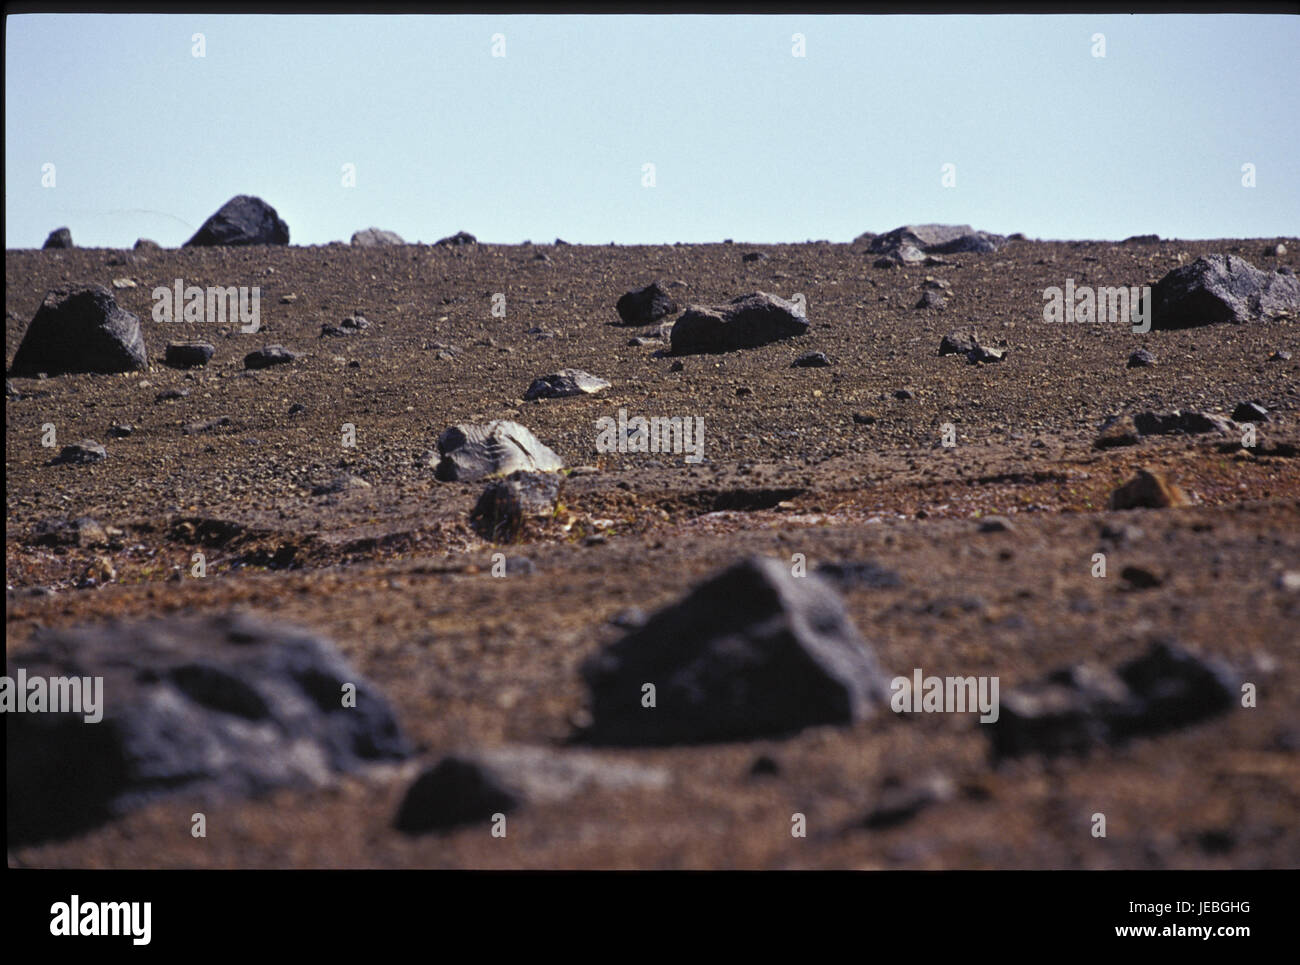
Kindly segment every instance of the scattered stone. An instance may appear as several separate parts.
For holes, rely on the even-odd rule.
[[[307,408],[303,403],[293,403],[288,410],[288,415],[294,415],[308,411]]]
[[[183,429],[184,434],[190,435],[210,432],[217,429],[233,427],[234,421],[228,416],[222,416],[209,420],[199,421],[188,424]]]
[[[565,801],[596,787],[613,790],[660,791],[669,787],[670,775],[666,769],[604,759],[589,753],[570,750],[558,752],[542,747],[505,746],[468,754],[449,754],[419,776],[409,789],[395,819],[395,828],[409,834],[446,831],[469,824],[490,822],[496,814],[507,814],[528,803],[548,804]]]
[[[1127,368],[1144,367],[1150,367],[1156,365],[1156,358],[1151,352],[1144,348],[1133,352],[1129,357],[1126,366]]]
[[[1125,566],[1119,576],[1127,583],[1129,588],[1138,590],[1154,588],[1162,585],[1163,581],[1159,576],[1144,568],[1136,566]]]
[[[1136,508],[1159,508],[1180,507],[1189,505],[1189,501],[1184,493],[1178,487],[1167,480],[1161,473],[1139,468],[1135,477],[1112,493],[1109,506],[1116,510],[1124,510]]]
[[[1292,353],[1289,351],[1284,349],[1280,349],[1273,352],[1269,357],[1268,361],[1289,361],[1292,357]]]
[[[1137,413],[1133,418],[1137,431],[1144,435],[1159,435],[1175,433],[1198,434],[1212,432],[1240,437],[1240,429],[1231,421],[1219,415],[1192,410],[1185,411],[1175,410],[1167,413],[1145,412]]]
[[[187,801],[258,795],[282,786],[313,786],[327,783],[332,772],[355,772],[367,763],[404,759],[411,752],[385,699],[341,657],[332,644],[304,630],[233,616],[196,619],[168,617],[143,623],[119,623],[68,630],[38,630],[22,657],[28,675],[103,677],[102,722],[88,727],[81,713],[35,713],[6,715],[6,793],[10,841],[32,842],[79,833],[162,795],[183,792]],[[355,707],[342,703],[355,686]]]
[[[642,288],[629,291],[620,297],[615,306],[621,320],[626,324],[650,324],[678,311],[679,307],[669,294],[656,281]]]
[[[194,236],[185,243],[184,247],[270,245],[289,245],[289,228],[272,207],[257,197],[240,195],[231,199],[206,221]]]
[[[495,542],[512,542],[517,539],[527,519],[552,515],[558,502],[562,479],[557,473],[517,471],[504,478],[490,483],[480,497],[470,515],[471,527],[480,535]]]
[[[245,368],[253,370],[266,368],[277,365],[292,363],[298,356],[281,345],[275,344],[263,347],[247,354],[244,360]]]
[[[898,400],[905,401],[911,400],[914,398],[914,394],[910,390],[904,389],[900,389],[893,392],[893,397]]]
[[[1145,655],[1120,665],[1116,670],[1084,664],[1057,670],[1041,682],[1013,690],[1001,697],[999,719],[983,728],[990,737],[995,758],[1013,757],[1030,753],[1055,754],[1083,754],[1095,745],[1118,745],[1136,737],[1156,735],[1220,715],[1233,707],[1238,687],[1231,671],[1217,661],[1196,657],[1172,643],[1157,640]]]
[[[134,243],[133,250],[136,252],[161,252],[163,247],[151,239],[140,238]]]
[[[684,364],[680,361],[675,361],[670,365],[669,370],[671,372],[679,372],[684,370]]]
[[[348,473],[342,473],[326,483],[315,486],[311,492],[313,496],[328,495],[336,494],[352,490],[364,490],[372,488],[371,484],[361,477]]]
[[[123,438],[128,437],[135,432],[136,427],[130,425],[114,424],[110,426],[108,433],[111,438]]]
[[[1014,530],[1013,524],[1006,517],[994,515],[983,518],[979,524],[977,532],[984,533],[1007,532]]]
[[[1268,246],[1263,250],[1262,255],[1265,257],[1283,257],[1288,253],[1285,244],[1279,243],[1274,245]]]
[[[755,262],[768,260],[768,256],[766,254],[759,252],[747,252],[742,257],[742,262]]]
[[[72,520],[62,517],[44,518],[34,526],[28,540],[28,544],[54,547],[73,546],[86,548],[108,546],[110,538],[105,528],[95,519],[88,517],[82,517]]]
[[[995,252],[1007,242],[1005,237],[987,232],[974,230],[968,225],[952,225],[927,224],[902,226],[872,239],[868,250],[874,253],[897,253],[908,246],[928,254],[949,254],[963,252]]]
[[[97,555],[89,562],[83,572],[79,586],[83,588],[98,586],[114,581],[117,576],[117,572],[111,560],[107,556]]]
[[[172,401],[188,397],[191,391],[187,388],[171,388],[159,392],[155,397],[155,403],[159,402]]]
[[[168,343],[165,350],[164,363],[170,367],[179,368],[188,368],[204,366],[210,361],[215,352],[215,346],[211,343],[199,340],[190,341],[175,341]]]
[[[914,306],[914,309],[937,310],[944,308],[946,302],[944,297],[940,291],[931,289],[925,289],[922,294],[921,297]]]
[[[1140,436],[1131,416],[1127,415],[1111,416],[1105,421],[1097,438],[1094,442],[1094,448],[1109,448],[1136,445],[1140,443]]]
[[[927,290],[944,291],[951,291],[951,285],[945,280],[930,276],[926,276],[922,284],[922,288]]]
[[[591,726],[580,736],[596,744],[661,745],[784,736],[811,726],[852,723],[865,717],[888,698],[888,682],[846,614],[835,590],[815,575],[795,579],[781,560],[755,557],[744,560],[697,587],[681,601],[654,614],[646,624],[590,657],[581,669],[591,697]],[[643,687],[648,682],[656,687],[656,707],[642,707]]]
[[[827,367],[832,364],[828,357],[822,352],[808,352],[798,357],[791,363],[791,367]]]
[[[63,446],[58,457],[53,460],[51,464],[62,464],[81,465],[98,463],[107,458],[106,448],[94,440],[82,440],[75,443]]]
[[[1231,417],[1233,422],[1240,423],[1248,423],[1265,422],[1270,420],[1269,412],[1265,407],[1253,402],[1242,402],[1235,407]]]
[[[869,561],[822,562],[816,569],[817,574],[836,585],[842,590],[852,588],[886,589],[901,586],[903,581],[896,572]]]
[[[70,229],[66,227],[60,227],[50,232],[42,247],[43,249],[69,249],[74,247],[71,234]]]
[[[282,296],[280,299],[280,304],[291,304],[297,301],[297,295],[293,293],[289,293]]]
[[[723,352],[737,349],[752,348],[778,340],[805,334],[810,327],[807,318],[798,312],[794,303],[760,291],[736,297],[722,307],[691,306],[678,318],[671,331],[671,351],[675,355]]]
[[[1292,315],[1300,311],[1300,281],[1293,275],[1258,270],[1245,260],[1232,255],[1209,255],[1170,271],[1154,286],[1152,324],[1154,329],[1172,329],[1228,322],[1238,324]]]
[[[644,626],[648,619],[647,614],[638,607],[630,607],[619,611],[609,618],[608,622],[612,625],[621,629],[628,630],[638,629]]]
[[[365,247],[396,246],[404,245],[406,243],[397,233],[372,227],[355,232],[351,237],[350,243],[354,246]]]
[[[906,823],[927,807],[950,800],[954,795],[954,788],[951,781],[941,776],[935,776],[915,783],[890,782],[883,788],[875,805],[862,821],[862,826],[874,830],[882,830]]]
[[[951,332],[942,338],[937,354],[941,356],[953,354],[959,354],[965,356],[976,350],[979,345],[978,334],[972,329],[964,329]]]
[[[1121,243],[1126,244],[1134,244],[1157,243],[1161,240],[1157,234],[1145,234],[1141,235],[1130,236]]]
[[[443,238],[435,243],[439,246],[453,246],[474,245],[478,243],[475,236],[465,231],[460,231],[453,235]]]
[[[136,288],[137,286],[136,282],[129,278],[118,278],[112,280],[112,287],[119,290]]]
[[[147,355],[139,318],[119,307],[110,291],[100,285],[72,289],[56,289],[48,293],[30,324],[15,354],[10,374],[34,376],[42,372],[52,375],[68,373],[116,373],[148,368]]]
[[[751,777],[777,776],[780,772],[780,768],[778,762],[770,756],[765,754],[761,754],[754,759],[749,769],[749,773]]]
[[[1003,361],[1007,349],[976,344],[978,345],[967,354],[967,360],[969,364],[983,364]]]
[[[873,414],[867,413],[854,413],[852,416],[854,423],[862,425],[872,425],[876,423],[878,417]]]
[[[358,334],[370,326],[369,321],[363,316],[358,314],[344,318],[338,326],[332,325],[327,323],[322,325],[320,337],[330,336],[335,337],[345,337]]]
[[[580,370],[566,368],[534,380],[525,393],[524,399],[529,401],[541,398],[561,398],[596,393],[611,386],[610,382]]]
[[[482,425],[459,424],[446,429],[438,438],[438,449],[441,457],[434,476],[441,481],[472,481],[491,475],[508,475],[520,470],[532,472],[551,472],[564,468],[559,456],[543,444],[525,427],[512,421],[495,420]]]

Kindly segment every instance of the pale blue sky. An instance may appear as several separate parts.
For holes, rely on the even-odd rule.
[[[142,236],[178,246],[220,205],[239,192],[260,195],[289,223],[294,244],[326,243],[373,224],[426,243],[464,228],[487,242],[663,243],[667,242],[847,240],[909,222],[942,221],[1045,238],[1117,238],[1148,232],[1183,238],[1263,237],[1300,232],[1300,142],[1294,102],[1300,18],[1271,16],[406,16],[27,15],[8,17],[6,43],[6,248],[39,246],[52,228],[68,224],[79,246],[126,247]],[[341,187],[343,164],[356,164],[357,187]],[[55,164],[56,187],[41,187],[42,164]],[[205,34],[206,57],[192,57],[192,34]],[[1244,163],[1256,166],[1256,188],[1241,186]],[[945,163],[956,165],[956,187],[940,185]],[[1106,58],[1092,57],[1094,33],[1105,34]],[[806,57],[791,56],[794,33],[806,37]],[[644,163],[655,164],[655,187],[641,185]],[[491,56],[496,33],[505,34],[505,58]]]

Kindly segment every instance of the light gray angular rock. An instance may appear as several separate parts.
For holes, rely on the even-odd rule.
[[[435,478],[444,481],[460,481],[480,479],[492,475],[506,475],[518,471],[552,472],[563,468],[563,462],[557,454],[543,444],[524,426],[509,420],[495,420],[482,425],[460,424],[447,428],[438,438],[440,460],[435,470]]]
[[[351,245],[362,247],[397,246],[407,244],[397,233],[373,227],[354,232],[350,241]]]
[[[786,562],[752,556],[694,588],[683,600],[657,612],[642,626],[587,659],[581,671],[590,693],[592,723],[579,737],[590,743],[621,745],[663,745],[785,736],[811,726],[852,723],[871,714],[888,697],[888,681],[846,614],[837,592],[817,575],[794,578]],[[655,707],[643,706],[646,683],[655,686]]]

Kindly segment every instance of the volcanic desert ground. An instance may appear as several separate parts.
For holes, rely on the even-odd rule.
[[[1300,866],[1300,307],[1297,239],[1049,241],[882,225],[851,243],[626,245],[493,244],[455,235],[440,243],[241,244],[219,234],[182,249],[57,247],[6,251],[6,674],[103,677],[102,715],[6,713],[9,866],[111,868],[845,869],[1279,868]],[[1047,322],[1044,291],[1150,285],[1169,307],[1145,333],[1123,318]],[[155,292],[181,286],[258,289],[258,331],[228,319],[157,321]],[[997,682],[998,714],[891,706],[930,676]],[[93,356],[110,330],[128,344],[133,323],[147,353],[119,371],[48,371],[54,359]],[[636,417],[678,418],[697,432],[679,451],[637,451]],[[526,450],[538,464],[505,481],[481,463]],[[57,327],[95,310],[108,314],[97,330]],[[16,358],[40,311],[44,342]],[[495,447],[478,444],[493,419],[506,425]],[[293,356],[277,365],[254,353],[275,344]]]

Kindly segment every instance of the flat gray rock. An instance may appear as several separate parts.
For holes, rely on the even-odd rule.
[[[115,373],[147,369],[148,359],[139,317],[118,307],[111,290],[95,285],[79,288],[51,290],[46,296],[24,335],[11,364],[10,375],[33,376],[41,372],[51,375],[69,373]]]
[[[495,420],[482,425],[459,424],[444,430],[437,441],[440,458],[434,476],[441,481],[460,481],[480,479],[492,475],[508,475],[519,470],[528,471],[552,472],[563,468],[563,462],[557,454],[543,444],[524,426],[509,420]]]
[[[869,715],[877,704],[887,701],[888,683],[871,652],[852,625],[835,590],[817,576],[793,577],[786,562],[755,556],[742,561],[695,588],[683,600],[654,614],[644,625],[590,657],[581,668],[591,699],[592,725],[579,736],[589,743],[621,745],[665,745],[784,736],[811,726],[852,723]],[[655,686],[655,707],[643,706],[646,683]]]
[[[10,657],[11,674],[21,667],[29,677],[102,677],[101,721],[88,724],[83,713],[27,713],[6,715],[6,792],[10,841],[33,841],[79,833],[158,797],[183,791],[188,801],[259,795],[278,787],[325,785],[335,773],[357,771],[369,763],[404,759],[411,751],[385,698],[344,660],[332,644],[308,631],[240,616],[165,619],[36,633],[29,648]],[[354,707],[344,697],[354,686]]]

